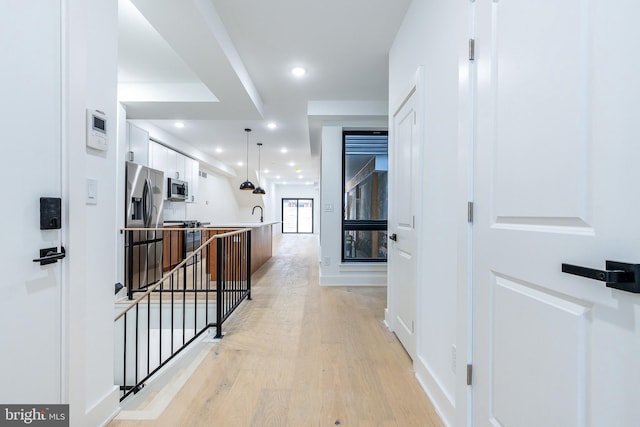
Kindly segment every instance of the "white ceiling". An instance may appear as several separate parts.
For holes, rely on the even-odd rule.
[[[386,119],[388,90],[388,52],[410,0],[163,0],[119,0],[119,99],[126,106],[128,119],[147,121],[235,169],[240,180],[244,179],[246,165],[238,166],[239,161],[246,162],[246,128],[251,128],[249,166],[251,173],[257,169],[257,141],[262,143],[261,158],[263,181],[298,183],[319,182],[319,127],[326,122],[343,122],[352,127],[376,126]],[[308,72],[304,78],[295,78],[289,73],[292,66],[304,66]],[[267,129],[267,122],[274,122],[279,126],[274,130]],[[186,126],[180,130],[173,125],[179,119]]]

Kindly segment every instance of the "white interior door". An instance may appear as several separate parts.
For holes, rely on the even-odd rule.
[[[412,359],[415,359],[416,345],[415,325],[416,321],[417,296],[416,228],[415,223],[417,204],[416,196],[421,189],[416,185],[417,169],[419,158],[418,136],[416,130],[416,92],[414,89],[394,115],[392,124],[394,137],[392,149],[394,154],[394,201],[391,207],[393,213],[389,221],[390,240],[395,239],[388,254],[389,274],[388,282],[393,291],[394,311],[394,331]]]
[[[637,426],[640,419],[640,296],[606,287],[605,283],[562,273],[561,263],[604,269],[606,260],[640,263],[640,199],[638,188],[640,181],[639,75],[640,59],[633,52],[640,33],[640,3],[631,1],[587,1],[477,0],[475,13],[477,70],[476,193],[474,232],[473,426],[537,427],[544,426]]]
[[[0,324],[2,328],[0,335],[0,376],[2,383],[0,390],[0,403],[11,404],[61,403],[61,262],[42,266],[32,260],[39,257],[39,249],[52,247],[59,250],[61,245],[61,230],[40,230],[40,197],[61,197],[61,191],[61,8],[60,1],[26,1],[2,2],[0,8],[0,55],[3,65],[0,69],[0,98],[2,149],[2,175],[6,184],[0,227],[2,238],[1,253],[2,267]]]

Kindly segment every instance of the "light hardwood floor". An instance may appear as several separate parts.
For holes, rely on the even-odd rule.
[[[296,426],[411,426],[422,427],[443,425],[433,407],[419,385],[411,368],[411,361],[396,338],[383,323],[386,294],[386,288],[352,287],[337,288],[319,287],[317,237],[312,235],[286,235],[274,241],[274,256],[252,276],[253,300],[242,304],[223,329],[226,336],[218,343],[210,344],[202,362],[160,416],[154,420],[115,420],[109,425],[114,427],[137,426]]]

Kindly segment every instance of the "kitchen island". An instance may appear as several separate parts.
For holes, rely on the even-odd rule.
[[[266,261],[272,257],[272,226],[280,221],[268,221],[266,222],[243,222],[231,223],[213,224],[207,227],[206,236],[207,240],[215,234],[219,234],[240,229],[247,228],[251,229],[251,273],[257,271]],[[215,256],[210,257],[209,273],[214,276],[216,271],[215,260]]]

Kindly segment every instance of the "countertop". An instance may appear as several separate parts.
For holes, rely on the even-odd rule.
[[[214,223],[204,222],[202,228],[256,228],[274,224],[278,224],[282,221],[270,221],[260,222],[234,222]],[[165,222],[163,225],[164,228],[171,227],[182,227],[182,224],[174,222]]]
[[[263,222],[239,222],[217,223],[212,223],[206,226],[208,228],[222,228],[226,227],[239,228],[256,228],[280,223],[280,221],[267,221]]]

